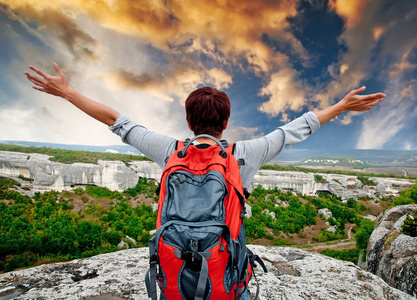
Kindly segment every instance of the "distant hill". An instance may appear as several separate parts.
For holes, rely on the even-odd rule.
[[[129,145],[111,145],[105,146],[83,145],[69,144],[47,143],[39,142],[23,141],[19,141],[1,140],[0,144],[21,146],[28,147],[43,147],[55,149],[62,149],[80,151],[106,152],[134,155],[141,155],[142,153],[133,147]]]
[[[323,157],[348,157],[359,160],[367,164],[377,166],[413,167],[417,167],[417,150],[392,150],[370,149],[299,149],[295,147],[287,147],[284,152],[270,162],[284,165],[295,164],[299,164],[310,158]],[[105,146],[83,145],[65,144],[22,141],[0,140],[0,144],[15,145],[30,147],[44,147],[56,149],[61,149],[85,151],[103,152],[107,152],[134,155],[142,155],[138,150],[131,146],[127,145],[111,145]]]
[[[299,164],[310,158],[325,157],[347,157],[362,161],[367,164],[375,166],[380,166],[411,167],[417,167],[417,150],[393,150],[371,149],[300,149],[288,148],[279,156],[273,160],[273,163],[282,164]]]
[[[370,165],[358,159],[353,158],[349,157],[341,157],[338,156],[334,157],[314,157],[303,161],[300,165],[301,166],[306,166],[304,165],[313,166],[341,166],[350,167],[356,169],[363,169],[368,167],[372,167],[372,165]]]
[[[98,160],[121,161],[127,163],[131,161],[147,160],[150,161],[148,157],[141,155],[123,153],[113,150],[102,152],[96,151],[74,150],[62,149],[58,148],[42,147],[24,146],[18,145],[0,144],[0,151],[6,151],[28,153],[37,153],[46,155],[50,156],[49,160],[53,161],[67,164],[71,164],[76,162],[97,164]]]

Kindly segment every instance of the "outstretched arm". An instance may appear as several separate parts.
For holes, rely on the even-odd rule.
[[[97,120],[109,126],[113,125],[119,113],[113,109],[107,106],[90,99],[79,93],[70,87],[65,75],[59,68],[55,62],[53,66],[59,76],[57,77],[52,76],[45,73],[41,70],[33,66],[28,67],[39,75],[38,76],[28,72],[24,72],[28,79],[30,81],[36,85],[32,87],[39,91],[64,98],[81,110]]]
[[[352,91],[345,96],[341,101],[334,105],[323,110],[316,112],[315,113],[321,125],[329,121],[340,114],[346,111],[366,111],[372,109],[373,106],[381,102],[386,95],[382,93],[378,93],[367,95],[357,95],[367,89],[364,87],[360,88]]]

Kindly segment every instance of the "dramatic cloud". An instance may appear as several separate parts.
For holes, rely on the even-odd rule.
[[[291,69],[283,69],[271,75],[271,79],[267,86],[263,87],[260,92],[260,96],[269,96],[270,100],[262,104],[260,108],[261,111],[269,113],[273,116],[277,116],[278,114],[288,110],[297,111],[305,104],[305,94],[301,85],[296,79],[296,72]]]
[[[194,90],[198,85],[202,84],[211,85],[220,90],[228,88],[232,82],[231,76],[222,70],[215,68],[203,72],[195,70],[179,69],[170,77],[166,76],[163,79],[161,75],[143,74],[137,75],[127,72],[121,70],[117,71],[112,74],[104,74],[103,77],[109,85],[117,89],[133,88],[145,91],[162,99],[169,101],[176,99],[183,103],[190,92]]]
[[[380,149],[402,129],[412,122],[417,116],[417,111],[414,109],[417,90],[416,80],[411,80],[407,83],[403,84],[398,80],[389,87],[392,94],[389,102],[381,106],[379,110],[372,114],[368,114],[362,124],[361,134],[358,141],[357,148],[360,149]]]
[[[381,147],[408,128],[395,119],[395,111],[404,121],[414,117],[417,56],[417,12],[414,2],[409,0],[394,2],[387,0],[331,0],[327,1],[295,0],[258,1],[246,0],[175,0],[171,1],[147,0],[136,2],[127,0],[63,1],[0,0],[0,43],[0,62],[3,67],[3,74],[0,78],[0,117],[2,121],[1,139],[28,139],[40,141],[101,144],[120,143],[106,128],[92,120],[64,101],[33,91],[22,75],[28,64],[33,64],[52,74],[51,62],[56,61],[66,74],[72,86],[82,93],[121,112],[127,112],[131,118],[153,130],[181,138],[190,134],[184,118],[184,100],[191,91],[200,86],[209,85],[225,91],[231,96],[234,111],[226,136],[232,140],[254,137],[267,132],[309,110],[321,109],[333,104],[354,88],[367,85],[367,92],[384,91],[388,97],[371,113],[346,113],[339,119],[342,124],[358,123],[348,129],[360,128],[358,147]],[[386,130],[374,125],[373,121],[390,127]],[[337,140],[341,136],[332,130],[328,130]],[[32,124],[30,129],[20,130],[26,124]],[[413,147],[413,142],[403,147]]]
[[[269,2],[251,1],[190,1],[145,1],[138,5],[132,5],[130,1],[97,1],[93,2],[85,1],[56,2],[41,1],[34,7],[31,1],[19,0],[21,1],[5,1],[9,6],[27,21],[37,23],[41,31],[44,24],[58,26],[58,38],[64,41],[72,51],[83,51],[87,54],[93,56],[93,52],[86,46],[82,49],[78,49],[80,44],[94,44],[94,40],[77,28],[71,20],[85,14],[96,20],[103,26],[126,35],[139,37],[154,47],[165,52],[165,57],[168,61],[168,78],[162,73],[155,74],[147,73],[135,73],[120,71],[109,76],[119,78],[119,83],[127,82],[122,78],[135,78],[127,81],[140,87],[140,82],[152,80],[153,82],[174,79],[169,75],[178,74],[177,82],[182,79],[185,70],[194,78],[208,78],[207,84],[213,84],[211,75],[212,71],[206,72],[199,62],[202,54],[209,58],[212,64],[221,66],[242,63],[244,59],[255,72],[270,74],[280,67],[291,68],[285,54],[275,52],[260,40],[261,35],[271,35],[287,41],[292,46],[292,51],[301,57],[306,58],[305,52],[301,45],[288,31],[287,18],[295,14],[295,1],[273,1]],[[170,94],[159,88],[159,84],[154,84],[153,94],[165,93],[164,98],[171,98]],[[194,53],[198,53],[193,60],[183,61],[184,57],[192,57]],[[270,102],[275,102],[279,95],[271,94]],[[181,64],[186,63],[181,65],[181,71],[172,70]],[[264,108],[264,112],[274,115],[275,113]],[[145,90],[151,91],[151,84]],[[189,83],[194,83],[196,79],[191,79]]]
[[[340,100],[347,92],[362,85],[372,76],[386,83],[386,88],[395,85],[389,79],[395,77],[397,82],[399,77],[407,70],[415,68],[415,64],[408,62],[409,52],[416,48],[417,38],[411,31],[417,26],[417,12],[410,1],[401,6],[393,6],[387,10],[389,4],[387,0],[375,1],[347,1],[335,0],[330,2],[331,7],[347,21],[345,31],[340,38],[340,42],[346,45],[347,49],[339,61],[329,66],[329,72],[333,79],[322,92],[318,93],[315,99],[321,108],[326,107],[334,101]],[[357,113],[349,113],[342,119],[342,123],[349,124]],[[386,92],[389,96],[382,105],[392,105],[388,102],[395,101],[391,92],[387,88]],[[401,77],[402,84],[406,85],[408,77]]]
[[[23,18],[22,20],[30,29],[30,24],[36,24],[36,28],[38,32],[37,37],[41,37],[40,31],[47,35],[52,35],[62,42],[76,59],[85,58],[95,60],[97,58],[92,50],[97,42],[90,36],[80,29],[70,16],[58,10],[45,8],[38,6],[33,6],[29,4],[17,5],[17,1],[13,1],[13,5],[9,7],[0,6],[0,10],[1,10],[12,19],[18,19]]]
[[[367,0],[330,0],[329,3],[330,7],[333,9],[341,16],[346,20],[346,24],[347,30],[351,28],[361,21],[363,10]]]

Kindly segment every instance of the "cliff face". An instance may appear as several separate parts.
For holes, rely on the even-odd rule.
[[[33,179],[33,182],[27,183],[32,192],[41,192],[49,190],[70,190],[78,186],[94,185],[108,188],[112,190],[116,190],[121,191],[136,185],[139,177],[133,170],[120,161],[103,161],[99,160],[97,164],[74,163],[70,165],[50,161],[48,155],[34,154],[29,154],[12,152],[0,151],[0,176],[16,177],[20,175]]]
[[[119,161],[99,161],[97,165],[91,164],[75,163],[70,165],[52,162],[47,155],[18,153],[14,152],[0,151],[0,176],[15,177],[21,175],[35,180],[28,186],[33,192],[51,190],[68,190],[78,186],[94,185],[120,191],[135,186],[139,177],[143,177],[159,181],[161,174],[161,170],[155,163],[147,161],[134,161],[126,165]],[[316,183],[313,173],[291,172],[284,172],[265,170],[259,170],[255,176],[252,185],[254,187],[261,185],[266,188],[277,188],[307,195],[314,195],[317,191],[327,192],[338,195],[343,199],[356,198],[367,196],[372,197],[379,196],[398,195],[401,190],[414,184],[413,180],[390,178],[371,178],[377,186],[365,186],[354,176],[331,174],[320,174],[329,183]]]
[[[417,205],[406,205],[402,206],[398,206],[383,212],[381,216],[377,219],[377,224],[371,236],[368,244],[366,270],[379,276],[390,285],[417,297],[417,237],[412,237],[407,235],[401,234],[401,229],[407,214],[412,216],[417,207]]]
[[[144,277],[149,264],[147,248],[125,250],[69,262],[39,266],[28,269],[0,275],[0,298],[10,299],[147,299]],[[254,246],[250,245],[251,250],[261,256],[264,260],[269,272],[265,273],[259,268],[255,269],[260,285],[259,300],[284,299],[362,299],[378,299],[413,300],[412,296],[391,287],[378,277],[363,270],[351,263],[342,261],[292,248]],[[253,298],[256,291],[256,284],[253,277],[249,287]]]

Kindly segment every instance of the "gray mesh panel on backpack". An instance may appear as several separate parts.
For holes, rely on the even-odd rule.
[[[195,292],[196,290],[199,273],[199,271],[195,271],[189,268],[185,267],[186,265],[185,263],[180,273],[180,277],[179,284],[180,290],[185,299],[194,299],[195,297]],[[208,299],[211,291],[212,287],[210,279],[207,281],[204,299]]]
[[[194,175],[185,171],[172,172],[167,180],[167,191],[161,216],[161,224],[171,220],[176,220],[190,222],[215,221],[224,221],[225,215],[223,201],[227,194],[226,185],[222,176],[219,172],[213,170],[203,175]]]

